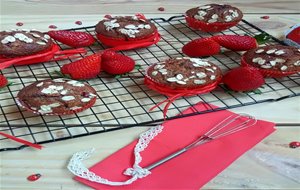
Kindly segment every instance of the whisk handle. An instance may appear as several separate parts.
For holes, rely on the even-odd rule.
[[[180,150],[158,161],[146,167],[145,169],[150,170],[170,160],[180,155],[188,150],[189,149],[184,148]]]

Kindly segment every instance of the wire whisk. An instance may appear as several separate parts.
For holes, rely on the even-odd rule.
[[[145,168],[145,169],[150,170],[174,158],[189,150],[198,146],[219,138],[233,134],[250,127],[255,125],[257,123],[257,119],[252,116],[245,114],[241,114],[239,115],[231,115],[220,122],[211,129],[191,143],[180,150],[146,167]],[[241,122],[237,120],[242,120],[242,122]]]

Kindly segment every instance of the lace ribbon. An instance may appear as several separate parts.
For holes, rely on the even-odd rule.
[[[75,54],[82,53],[86,54],[86,50],[83,48],[74,49],[68,50],[63,50],[61,51],[58,45],[54,44],[53,44],[51,48],[45,51],[33,55],[11,58],[0,57],[0,70],[1,70],[8,67],[12,65],[27,65],[44,62],[51,61],[55,61],[64,59],[69,58],[77,58],[82,56],[72,56]]]
[[[91,149],[86,151],[78,152],[73,155],[67,167],[70,172],[77,176],[88,180],[94,182],[114,186],[118,186],[127,185],[132,183],[138,179],[148,176],[151,172],[147,169],[143,168],[139,165],[142,160],[140,153],[144,151],[148,146],[151,141],[160,133],[162,132],[163,126],[159,125],[151,128],[149,130],[141,134],[137,144],[134,149],[135,161],[132,168],[128,168],[124,171],[123,175],[131,176],[131,178],[127,180],[122,182],[118,182],[110,181],[97,175],[93,172],[89,171],[83,164],[82,161],[90,157],[92,153],[93,153],[95,149]]]

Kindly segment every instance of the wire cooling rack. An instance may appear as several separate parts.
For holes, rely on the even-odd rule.
[[[201,37],[211,37],[213,34],[197,31],[188,27],[183,16],[175,16],[166,20],[162,18],[151,19],[157,26],[162,38],[157,44],[150,47],[122,52],[122,53],[131,57],[142,67],[138,70],[132,71],[128,76],[124,76],[120,78],[114,78],[104,73],[100,74],[96,79],[86,81],[97,90],[98,99],[95,105],[91,108],[83,112],[69,116],[45,116],[35,115],[20,108],[16,104],[15,98],[20,89],[36,81],[48,78],[57,78],[55,71],[65,64],[74,61],[70,59],[62,61],[44,63],[35,65],[14,67],[8,68],[0,72],[9,78],[13,85],[4,90],[0,91],[0,131],[6,133],[40,144],[46,143],[100,133],[135,126],[152,125],[163,121],[162,107],[150,112],[148,111],[152,106],[166,99],[166,96],[161,95],[149,89],[143,84],[144,72],[147,67],[152,64],[166,59],[172,57],[184,56],[181,52],[181,47],[186,43],[193,39]],[[220,86],[210,93],[178,99],[171,105],[167,114],[167,119],[182,117],[260,103],[264,102],[277,101],[287,98],[300,95],[300,79],[299,74],[279,79],[271,78],[266,79],[266,84],[260,89],[263,94],[226,92],[224,88]],[[224,53],[207,58],[221,68],[223,72],[238,66],[240,61],[240,52],[229,51],[224,49]],[[220,33],[215,33],[213,35],[224,34],[233,34],[254,36],[265,32],[244,20],[238,24],[238,25]],[[182,111],[200,102],[212,104],[219,108],[213,108],[208,105],[208,111],[200,111],[194,110],[194,113],[183,115]],[[0,141],[1,146],[0,151],[21,149],[26,146],[20,146],[12,141],[2,137]],[[92,54],[107,47],[98,42],[98,44],[88,47],[88,54]],[[71,29],[75,31],[84,31],[94,35],[94,26],[74,29]],[[282,42],[277,39],[272,37],[268,44],[278,44]],[[62,44],[58,43],[62,49],[67,49]]]

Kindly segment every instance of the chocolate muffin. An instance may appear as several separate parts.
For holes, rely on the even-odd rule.
[[[98,23],[96,26],[96,33],[103,36],[115,39],[122,40],[134,40],[143,39],[151,36],[158,31],[155,25],[148,20],[141,18],[137,16],[115,16],[117,17],[106,18]]]
[[[270,45],[261,47],[247,51],[242,58],[242,66],[251,66],[257,68],[261,71],[264,76],[269,77],[282,77],[286,76],[300,72],[300,49],[291,46],[275,45]]]
[[[209,32],[216,32],[224,30],[236,25],[242,19],[243,15],[243,13],[237,8],[230,5],[212,4],[209,4],[193,8],[186,11],[186,20],[190,27],[201,30]]]
[[[205,60],[194,58],[182,57],[184,58],[172,58],[163,62],[158,63],[153,65],[149,67],[146,74],[148,78],[149,78],[154,82],[159,85],[167,87],[171,89],[198,89],[219,81],[221,78],[221,70],[217,66],[210,62]]]
[[[43,81],[38,81],[24,88],[18,93],[17,97],[19,105],[24,108],[35,113],[49,115],[64,115],[73,114],[84,110],[89,108],[95,103],[96,99],[96,91],[92,87],[87,84],[78,81],[66,79],[56,79],[52,80],[48,79]]]
[[[0,32],[0,56],[10,58],[30,55],[45,51],[51,48],[53,44],[53,43],[49,35],[41,33],[41,32],[33,30],[29,30],[21,29],[23,30],[18,30],[4,31]]]

